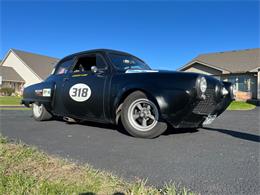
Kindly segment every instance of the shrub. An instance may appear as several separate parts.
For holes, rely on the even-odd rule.
[[[1,88],[0,91],[0,93],[7,96],[11,96],[15,91],[14,89],[10,88]]]

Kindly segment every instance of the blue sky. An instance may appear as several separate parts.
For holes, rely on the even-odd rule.
[[[75,52],[96,48],[108,48],[126,51],[131,53],[143,59],[155,69],[168,69],[172,70],[176,69],[201,53],[206,53],[230,50],[253,48],[259,47],[259,1],[253,1],[165,1],[145,1],[141,2],[137,1],[132,2],[128,1],[100,1],[96,2],[92,1],[58,1],[54,2],[48,1],[1,1],[1,59],[10,48],[14,48],[60,58]]]

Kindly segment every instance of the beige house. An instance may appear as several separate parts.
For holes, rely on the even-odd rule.
[[[204,74],[208,75],[212,75],[219,79],[226,81],[229,81],[235,84],[237,90],[236,97],[238,99],[246,100],[249,99],[260,99],[260,49],[259,48],[255,49],[251,49],[230,51],[213,53],[205,54],[201,54],[179,69],[180,71],[191,72],[195,72]]]
[[[15,89],[16,92],[21,92],[22,88],[33,84],[38,83],[47,78],[50,74],[54,66],[55,66],[59,59],[33,53],[22,51],[15,49],[10,49],[6,55],[1,63],[0,68],[0,75],[2,78],[2,84],[0,87],[1,88],[8,86]]]

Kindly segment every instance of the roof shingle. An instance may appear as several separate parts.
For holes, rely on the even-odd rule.
[[[12,81],[21,82],[25,82],[23,78],[11,67],[4,66],[0,66],[0,76],[2,76],[2,80],[5,81]]]
[[[232,73],[245,72],[247,72],[260,68],[260,48],[255,48],[257,49],[251,49],[232,51],[221,52],[205,54],[200,55],[195,58],[187,64],[184,66],[180,68],[180,70],[184,70],[197,61],[198,62],[204,63],[210,65],[219,69],[225,70]]]
[[[52,70],[56,64],[59,60],[58,58],[55,58],[37,54],[32,53],[19,50],[15,49],[11,49],[24,63],[28,66],[42,79],[43,79],[47,78],[50,74]]]

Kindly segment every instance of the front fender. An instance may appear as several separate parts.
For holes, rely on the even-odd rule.
[[[218,116],[224,112],[230,104],[235,98],[234,97],[232,86],[232,83],[228,82],[223,82],[224,87],[228,90],[229,93],[223,98],[217,106],[214,113],[215,114]]]
[[[175,89],[171,90],[160,90],[160,92],[154,92],[153,95],[158,103],[159,108],[162,119],[166,120],[167,121],[170,119],[174,118],[178,118],[182,116],[189,111],[190,111],[190,107],[194,101],[195,93],[191,91],[180,90],[178,89]]]
[[[148,95],[151,96],[145,87],[141,86],[132,85],[128,85],[118,89],[118,90],[115,96],[111,98],[113,100],[111,110],[110,108],[111,112],[112,120],[116,119],[117,115],[117,113],[121,110],[119,109],[118,111],[119,106],[123,103],[124,99],[130,94],[135,91],[142,91]]]
[[[172,89],[152,88],[148,88],[144,86],[128,86],[124,87],[119,91],[114,99],[113,106],[113,112],[112,114],[113,118],[116,118],[117,109],[127,96],[133,92],[138,90],[144,92],[157,106],[162,119],[167,120],[170,118],[175,117],[179,115],[183,112],[185,112],[185,110],[189,105],[193,97],[193,93],[194,92],[177,89]]]

